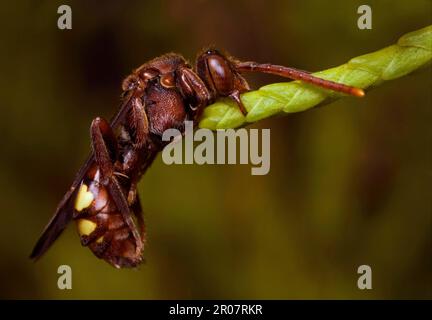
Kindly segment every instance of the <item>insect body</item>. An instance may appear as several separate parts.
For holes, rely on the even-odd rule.
[[[175,54],[166,54],[142,65],[123,81],[123,102],[118,112],[110,123],[101,118],[93,119],[90,130],[93,151],[78,173],[71,187],[58,206],[55,213],[34,248],[30,258],[36,259],[45,253],[71,220],[76,221],[82,245],[89,247],[97,257],[101,258],[116,267],[134,267],[141,263],[145,240],[145,231],[140,200],[136,191],[138,181],[167,142],[162,141],[162,133],[172,127],[184,133],[184,120],[197,121],[203,109],[220,97],[230,97],[236,102],[242,112],[246,115],[246,110],[241,101],[240,94],[249,90],[249,85],[240,73],[254,71],[268,73],[304,81],[329,89],[357,96],[363,96],[364,92],[360,89],[317,78],[304,71],[271,64],[261,64],[254,62],[242,62],[226,56],[215,50],[207,50],[198,56],[195,68],[191,67],[182,56]]]

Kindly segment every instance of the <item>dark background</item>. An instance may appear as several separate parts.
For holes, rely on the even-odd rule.
[[[352,57],[373,51],[393,43],[403,34],[431,24],[431,2],[427,0],[393,0],[367,1],[373,11],[373,30],[357,29],[357,8],[365,1],[195,1],[35,1],[3,2],[0,9],[1,131],[0,184],[1,205],[0,260],[0,298],[135,298],[218,298],[222,299],[293,298],[432,298],[432,226],[431,79],[430,68],[382,85],[360,100],[348,98],[324,107],[254,124],[254,128],[271,128],[271,172],[266,176],[251,176],[247,165],[166,166],[159,157],[139,185],[148,229],[148,243],[145,253],[146,263],[137,270],[116,270],[81,246],[73,223],[39,263],[27,259],[31,249],[89,150],[89,124],[95,116],[111,117],[119,103],[121,80],[134,68],[154,57],[170,51],[179,52],[192,61],[202,47],[213,44],[240,58],[282,64],[315,71],[342,64]],[[357,287],[357,267],[363,264],[371,265],[373,272],[373,290],[360,291]],[[71,265],[73,272],[73,290],[57,290],[57,267],[62,264]],[[73,12],[73,30],[57,30],[57,7],[69,3]],[[248,78],[252,87],[283,80],[272,76],[255,75]]]

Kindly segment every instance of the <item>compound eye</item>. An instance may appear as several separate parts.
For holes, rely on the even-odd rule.
[[[122,86],[123,91],[126,91],[134,89],[138,84],[139,80],[135,75],[130,75],[123,81]]]
[[[160,82],[163,87],[167,88],[171,88],[175,87],[175,81],[174,77],[172,73],[167,73],[169,74],[165,74],[160,77]]]
[[[230,94],[233,88],[233,74],[231,69],[226,59],[221,56],[217,55],[213,55],[209,57],[208,56],[207,61],[208,69],[215,88],[219,94],[225,95]]]
[[[225,78],[230,71],[229,67],[224,59],[219,56],[213,56],[208,58],[208,65],[213,77]]]

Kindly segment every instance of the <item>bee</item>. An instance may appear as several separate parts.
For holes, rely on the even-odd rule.
[[[142,65],[132,72],[122,83],[123,94],[120,109],[110,122],[97,116],[90,125],[92,152],[77,174],[73,183],[60,202],[54,214],[36,244],[30,256],[34,260],[42,256],[59,236],[71,220],[75,220],[82,245],[88,246],[95,255],[117,268],[138,266],[143,260],[143,252],[145,244],[145,227],[142,215],[142,207],[137,191],[137,183],[160,152],[168,142],[162,140],[163,131],[174,128],[183,134],[185,120],[197,122],[204,108],[220,97],[229,97],[236,103],[243,114],[247,112],[240,98],[241,94],[250,90],[249,84],[241,74],[247,72],[258,72],[272,74],[309,83],[328,89],[360,97],[364,95],[364,90],[316,77],[307,72],[292,68],[271,64],[262,64],[254,62],[243,62],[211,48],[200,53],[193,68],[180,54],[169,53],[156,58]]]

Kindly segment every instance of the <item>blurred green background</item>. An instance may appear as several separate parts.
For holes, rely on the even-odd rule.
[[[164,165],[159,157],[139,185],[149,233],[144,263],[138,270],[116,270],[81,246],[73,223],[39,262],[29,261],[28,255],[89,150],[89,124],[95,116],[111,117],[119,103],[121,80],[134,68],[154,57],[170,51],[179,52],[192,61],[202,47],[213,44],[242,59],[269,62],[315,71],[345,63],[348,59],[392,44],[403,34],[431,24],[432,4],[430,0],[393,0],[367,1],[373,11],[373,30],[357,29],[357,8],[365,1],[175,1],[67,1],[73,12],[73,30],[57,30],[57,9],[64,1],[23,1],[3,3],[0,10],[1,122],[0,192],[1,196],[0,271],[0,298],[158,299],[163,298],[268,298],[279,299],[302,298],[432,298],[432,165],[431,94],[432,80],[430,68],[385,84],[367,94],[364,99],[348,98],[318,109],[260,122],[254,128],[271,128],[271,172],[266,176],[251,176],[249,165],[232,166]],[[57,267],[62,264],[71,265],[73,272],[73,289],[61,291],[57,287]],[[371,265],[373,273],[373,290],[359,290],[357,268],[363,264]],[[248,77],[253,88],[283,79],[271,76],[253,75]]]

